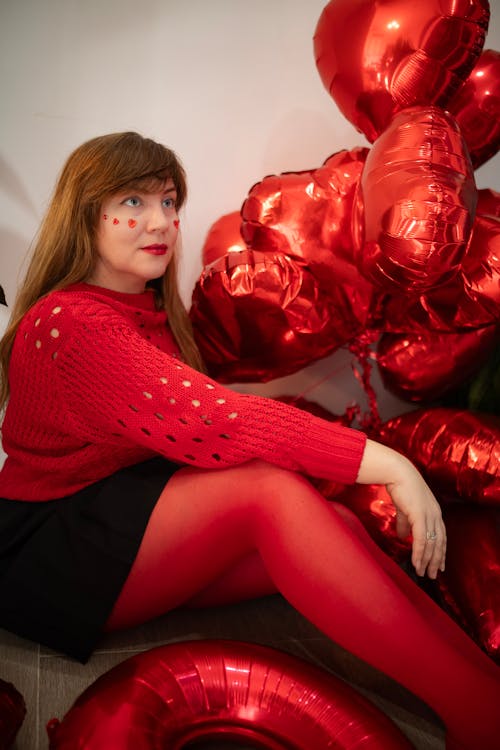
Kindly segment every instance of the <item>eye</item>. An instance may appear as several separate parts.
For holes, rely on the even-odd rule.
[[[170,197],[163,199],[163,206],[168,209],[175,209],[176,205],[176,203],[174,199]]]
[[[141,202],[139,198],[135,196],[128,198],[121,202],[124,206],[125,205],[132,207],[137,207],[139,206]]]

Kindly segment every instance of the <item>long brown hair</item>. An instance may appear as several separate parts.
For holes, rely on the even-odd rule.
[[[60,174],[51,202],[40,227],[26,275],[15,300],[8,328],[0,342],[0,409],[8,398],[8,367],[16,331],[25,313],[42,297],[53,291],[88,278],[93,270],[96,259],[95,238],[100,209],[104,200],[115,193],[127,189],[153,191],[160,188],[168,178],[173,180],[177,193],[177,209],[181,208],[186,199],[187,189],[185,172],[176,154],[164,146],[135,132],[122,132],[97,137],[84,143],[70,155]],[[160,283],[155,284],[158,307],[166,310],[171,328],[186,363],[204,372],[202,359],[195,342],[189,318],[179,294],[177,274],[177,261],[175,253]]]

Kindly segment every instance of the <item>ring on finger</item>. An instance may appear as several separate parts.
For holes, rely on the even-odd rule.
[[[437,535],[436,531],[427,531],[426,534],[426,540],[429,541],[434,541],[437,539]]]

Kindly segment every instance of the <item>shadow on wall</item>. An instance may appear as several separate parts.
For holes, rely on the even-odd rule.
[[[3,291],[3,289],[0,285],[0,337],[2,336],[7,326],[8,321],[10,313],[8,309],[5,305],[5,297]],[[2,467],[6,457],[0,445],[0,468]]]
[[[30,240],[3,226],[0,230],[0,245],[2,249],[2,256],[0,264],[0,276],[5,296],[9,304],[13,302],[16,291],[16,282],[19,272],[20,265],[24,259]],[[0,188],[16,206],[26,212],[27,216],[33,219],[38,223],[38,212],[23,182],[4,158],[0,155]]]
[[[0,188],[4,190],[9,195],[11,199],[24,208],[37,219],[37,211],[26,189],[24,184],[20,179],[17,174],[5,160],[4,158],[0,156]]]
[[[0,261],[0,276],[5,297],[5,302],[2,304],[12,305],[17,291],[17,281],[29,248],[30,240],[5,227],[0,227],[0,246],[2,249],[2,255]]]

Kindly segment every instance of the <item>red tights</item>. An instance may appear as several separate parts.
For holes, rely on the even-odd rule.
[[[447,747],[492,750],[499,742],[500,670],[471,639],[374,544],[358,521],[346,510],[326,501],[303,477],[262,462],[257,461],[221,471],[181,470],[169,481],[152,515],[135,562],[106,626],[111,631],[143,622],[187,602],[207,605],[279,591],[292,605],[335,642],[399,682],[430,705],[443,720],[448,730]]]

